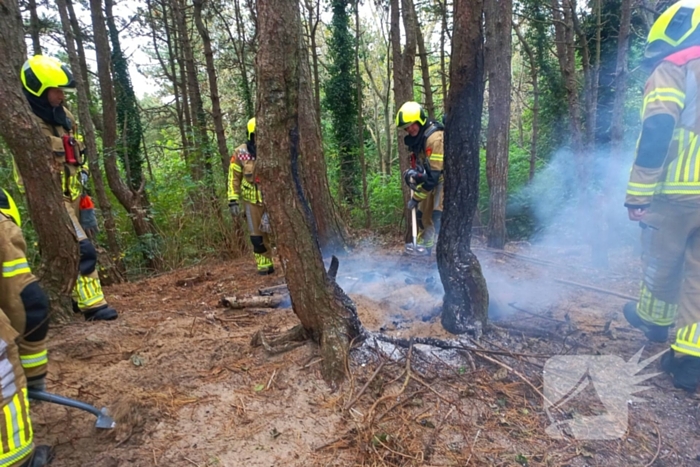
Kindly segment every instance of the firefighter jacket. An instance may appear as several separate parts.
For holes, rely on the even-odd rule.
[[[55,126],[37,118],[43,133],[48,139],[54,155],[53,162],[55,171],[60,173],[63,194],[65,199],[69,201],[74,201],[80,197],[83,190],[83,186],[81,182],[81,173],[88,174],[88,170],[87,166],[84,162],[84,146],[79,137],[72,140],[75,144],[74,148],[76,163],[67,163],[63,139],[64,135],[74,136],[76,125],[74,116],[64,107],[67,116],[73,125],[73,130],[69,133],[60,125]],[[23,183],[15,165],[14,170],[14,178],[19,188],[20,192],[24,193]]]
[[[633,208],[647,208],[655,195],[660,195],[671,201],[680,201],[700,204],[700,146],[698,139],[700,132],[700,111],[698,89],[700,78],[700,46],[694,46],[682,50],[667,57],[656,67],[646,82],[642,112],[642,132],[638,140],[636,154],[627,189],[625,206]]]
[[[47,296],[41,288],[37,279],[31,272],[26,256],[26,244],[20,229],[10,218],[0,212],[0,261],[2,265],[2,275],[0,279],[0,308],[10,320],[12,326],[19,334],[18,344],[21,364],[28,381],[43,378],[46,373],[48,361],[46,339],[49,325],[48,320],[49,305]]]
[[[416,142],[413,142],[411,137],[406,137],[404,140],[412,153],[412,164],[415,157],[415,164],[422,166],[432,183],[420,183],[413,194],[413,198],[417,201],[421,201],[427,198],[429,193],[439,184],[443,182],[444,140],[443,142],[444,131],[444,127],[440,124],[436,122],[431,122],[426,125],[425,132],[416,136]]]
[[[262,196],[255,170],[256,160],[256,156],[249,151],[247,145],[243,144],[235,149],[230,161],[228,187],[228,195],[229,201],[234,201],[238,202],[241,197],[243,201],[255,204],[262,204]]]

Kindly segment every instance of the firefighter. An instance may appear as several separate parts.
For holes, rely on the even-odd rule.
[[[700,146],[697,141],[700,133],[698,82],[700,77],[700,1],[684,0],[671,6],[653,24],[646,43],[644,64],[652,70],[645,87],[642,114],[642,128],[627,189],[625,204],[630,220],[639,222],[642,229],[642,255],[644,272],[639,301],[625,304],[624,314],[629,323],[643,331],[648,339],[655,342],[667,342],[670,327],[676,324],[675,338],[669,352],[662,357],[662,368],[672,375],[675,387],[694,392],[700,382]]]
[[[0,429],[0,466],[10,466],[35,467],[47,465],[53,455],[49,446],[34,447],[27,388],[45,389],[45,378],[48,361],[46,346],[46,337],[48,330],[48,299],[30,270],[26,256],[26,244],[20,229],[21,223],[19,213],[13,199],[5,190],[0,190],[0,262],[2,266],[2,275],[0,279],[0,387],[2,391],[2,410],[5,428]]]
[[[254,253],[258,274],[263,275],[273,274],[274,270],[269,239],[270,227],[269,216],[265,209],[256,171],[255,118],[251,118],[247,124],[247,142],[241,145],[235,149],[230,161],[228,187],[229,208],[234,217],[244,213],[247,220],[248,229]],[[242,199],[243,210],[238,201]]]
[[[117,318],[118,314],[105,300],[96,268],[97,262],[97,251],[80,223],[80,205],[88,179],[88,170],[84,164],[82,143],[74,137],[76,131],[75,118],[63,105],[65,91],[75,90],[75,83],[68,68],[55,58],[36,54],[24,63],[20,74],[24,93],[53,151],[53,162],[55,171],[60,174],[65,206],[72,222],[79,245],[80,258],[78,276],[73,292],[74,308],[82,313],[87,320],[112,320]],[[15,169],[16,182],[23,192],[22,180]]]
[[[409,101],[402,105],[396,115],[396,127],[404,129],[407,134],[404,141],[410,152],[410,159],[411,167],[403,173],[404,180],[413,192],[407,206],[409,210],[417,208],[418,236],[418,243],[419,251],[414,252],[412,244],[406,246],[409,253],[425,253],[429,255],[436,242],[440,229],[443,206],[443,141],[444,125],[434,120],[429,120],[423,107],[417,102]]]

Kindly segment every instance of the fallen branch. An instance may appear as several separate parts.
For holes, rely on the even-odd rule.
[[[605,294],[610,295],[629,300],[637,301],[639,297],[635,297],[621,293],[589,285],[566,280],[560,279],[553,279],[555,282],[567,285],[581,288]]]
[[[261,296],[268,296],[278,294],[288,294],[287,284],[281,284],[275,286],[259,288],[257,293]]]
[[[248,297],[223,297],[221,303],[225,306],[232,309],[257,308],[277,308],[289,299],[285,296],[277,295],[278,296]]]

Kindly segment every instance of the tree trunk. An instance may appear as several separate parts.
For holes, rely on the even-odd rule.
[[[315,107],[309,79],[304,86],[310,88],[300,96],[302,54],[301,27],[298,4],[296,0],[258,0],[259,47],[257,52],[256,69],[258,79],[257,96],[257,124],[260,178],[266,198],[266,205],[271,217],[294,311],[307,331],[320,346],[323,358],[322,369],[325,379],[333,385],[345,376],[345,361],[351,341],[361,334],[361,328],[354,305],[325,271],[315,234],[313,214],[305,197],[298,171],[300,151],[300,128],[299,117],[303,115],[302,100],[308,99],[304,106],[311,109]]]
[[[580,117],[581,116],[576,75],[576,69],[573,19],[571,9],[567,6],[568,0],[552,0],[552,10],[555,33],[556,53],[567,95],[571,146],[575,155],[579,156],[583,153],[582,146],[583,142]]]
[[[240,54],[239,63],[241,75],[241,87],[247,115],[252,116],[255,112],[255,107],[253,101],[253,93],[250,87],[250,81],[248,75],[248,66],[246,60],[247,53],[246,50],[246,43],[245,26],[241,14],[239,0],[235,0],[234,3],[236,19],[236,24],[238,35],[240,42]]]
[[[437,249],[437,262],[445,293],[441,321],[444,329],[456,334],[472,331],[487,322],[488,292],[479,262],[470,249],[471,227],[478,201],[479,165],[479,140],[483,100],[484,82],[482,13],[484,0],[455,0],[454,11],[454,27],[450,68],[450,88],[447,105],[445,168],[445,196],[443,222]]]
[[[632,0],[622,0],[621,7],[621,16],[617,46],[617,59],[614,82],[614,91],[615,93],[611,120],[611,135],[612,159],[619,159],[622,152],[623,139],[624,135],[624,108],[627,85],[629,40],[631,21],[631,6]]]
[[[532,113],[532,122],[530,146],[530,155],[528,181],[530,182],[534,179],[536,165],[537,155],[538,132],[539,116],[539,97],[538,74],[538,67],[536,57],[534,52],[521,33],[519,25],[515,24],[514,29],[521,45],[528,56],[530,71],[530,75],[532,83],[533,100]]]
[[[347,234],[345,226],[337,212],[331,194],[327,174],[327,167],[323,149],[321,130],[319,123],[320,119],[316,114],[316,108],[313,93],[311,71],[308,59],[308,49],[302,49],[299,53],[299,107],[300,111],[298,119],[300,137],[300,149],[303,156],[301,163],[302,186],[306,197],[314,214],[317,238],[322,251],[327,255],[345,250]]]
[[[357,105],[358,119],[357,123],[359,156],[362,174],[362,187],[363,207],[365,211],[365,227],[369,229],[372,223],[371,214],[368,196],[367,175],[367,166],[365,158],[364,143],[363,95],[363,82],[359,63],[360,47],[360,36],[361,38],[359,11],[360,3],[356,0],[354,9],[355,11],[355,30],[356,34],[355,49],[355,61],[357,85]]]
[[[320,0],[316,0],[315,5],[313,0],[305,0],[305,4],[308,12],[309,34],[310,45],[312,61],[312,67],[314,83],[314,97],[318,118],[321,114],[320,93],[319,65],[318,52],[318,48],[316,35],[319,23],[320,23]]]
[[[413,87],[413,71],[415,62],[416,46],[416,32],[418,25],[415,19],[415,12],[412,0],[390,0],[390,35],[392,51],[394,95],[394,102],[397,109],[405,102],[414,100]],[[410,167],[409,154],[403,140],[403,134],[397,129],[396,133],[398,145],[399,167],[401,174]],[[405,206],[410,198],[410,189],[402,182],[402,189]],[[407,223],[405,233],[405,241],[409,242],[412,236],[410,223]],[[405,44],[402,48],[401,39],[402,35],[400,19],[403,19]],[[405,219],[411,219],[410,211],[405,209]]]
[[[40,40],[40,25],[39,18],[37,12],[37,7],[36,0],[28,0],[28,5],[30,16],[29,30],[33,48],[33,55],[42,55],[42,50]]]
[[[88,96],[90,95],[90,86],[88,74],[88,69],[85,56],[84,41],[83,43],[84,36],[77,18],[72,1],[71,0],[67,0],[67,7],[71,26],[77,48],[77,52],[80,66],[80,71],[85,89]]]
[[[425,109],[428,114],[429,118],[434,119],[435,117],[435,108],[433,100],[433,93],[430,81],[430,67],[428,57],[428,52],[426,48],[423,35],[421,29],[421,25],[417,23],[416,36],[418,50],[418,54],[420,59],[420,65],[422,81],[424,92],[424,101]]]
[[[228,174],[229,160],[219,95],[218,84],[210,36],[201,16],[204,0],[193,0],[194,6],[194,18],[197,29],[202,40],[203,45],[210,92],[210,97],[212,104],[212,116],[214,123],[218,149],[220,154],[223,172],[224,174]]]
[[[107,196],[99,164],[96,134],[90,113],[90,103],[86,86],[82,79],[84,75],[81,64],[85,60],[81,60],[75,46],[75,39],[69,18],[67,0],[56,0],[66,42],[66,47],[76,84],[78,105],[78,112],[88,160],[88,164],[95,189],[98,206],[104,218],[104,225],[107,238],[109,253],[111,260],[109,264],[114,264],[118,272],[115,277],[125,276],[126,271],[122,260],[121,249],[117,240],[116,225],[111,204]]]
[[[448,90],[445,47],[448,24],[447,19],[448,12],[447,5],[447,0],[442,0],[441,4],[441,22],[440,45],[440,67],[442,88],[443,106],[443,116],[445,113],[445,108],[447,100]]]
[[[60,175],[51,164],[54,156],[21,90],[19,72],[27,56],[20,10],[16,0],[8,0],[0,4],[0,54],[4,59],[4,65],[0,71],[0,111],[3,117],[0,121],[0,135],[13,154],[19,172],[23,179],[31,222],[38,236],[41,251],[42,267],[38,272],[43,286],[51,300],[53,310],[69,316],[71,312],[70,293],[77,276],[78,266],[78,245],[75,233],[63,203]]]
[[[487,231],[487,243],[489,247],[501,249],[506,245],[506,205],[507,201],[511,92],[511,52],[512,0],[484,0],[486,32],[486,65],[489,85],[488,118],[486,157],[487,178],[490,192],[489,205],[489,221]]]
[[[103,13],[101,0],[90,0],[90,5],[94,34],[100,92],[103,106],[103,147],[105,171],[110,189],[123,207],[127,210],[136,234],[140,241],[144,243],[144,254],[150,252],[151,256],[146,258],[149,267],[153,269],[159,269],[161,265],[161,259],[152,243],[155,232],[153,226],[149,221],[148,213],[144,206],[144,183],[137,189],[131,189],[122,179],[116,161],[117,129],[117,121],[116,104],[111,75],[109,40],[106,27],[106,21]]]

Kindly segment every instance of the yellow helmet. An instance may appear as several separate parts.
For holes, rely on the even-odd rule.
[[[56,58],[42,55],[35,55],[27,60],[24,64],[21,70],[21,80],[24,87],[27,91],[35,96],[39,97],[44,93],[46,89],[54,87],[66,90],[73,90],[76,86],[71,73],[69,69]]]
[[[256,125],[256,121],[255,117],[250,119],[247,123],[247,139],[250,140],[252,139],[252,135],[255,133]]]
[[[4,214],[4,215],[9,217],[16,223],[18,227],[21,227],[21,220],[19,211],[12,197],[6,190],[2,189],[0,192],[0,213]]]
[[[663,12],[651,27],[646,43],[644,58],[647,63],[657,61],[677,51],[691,46],[700,44],[700,4],[700,0],[681,0],[671,6]]]
[[[412,101],[408,101],[401,106],[396,115],[396,126],[402,129],[415,122],[420,124],[421,126],[425,124],[427,120],[427,115],[424,109],[419,103]]]

